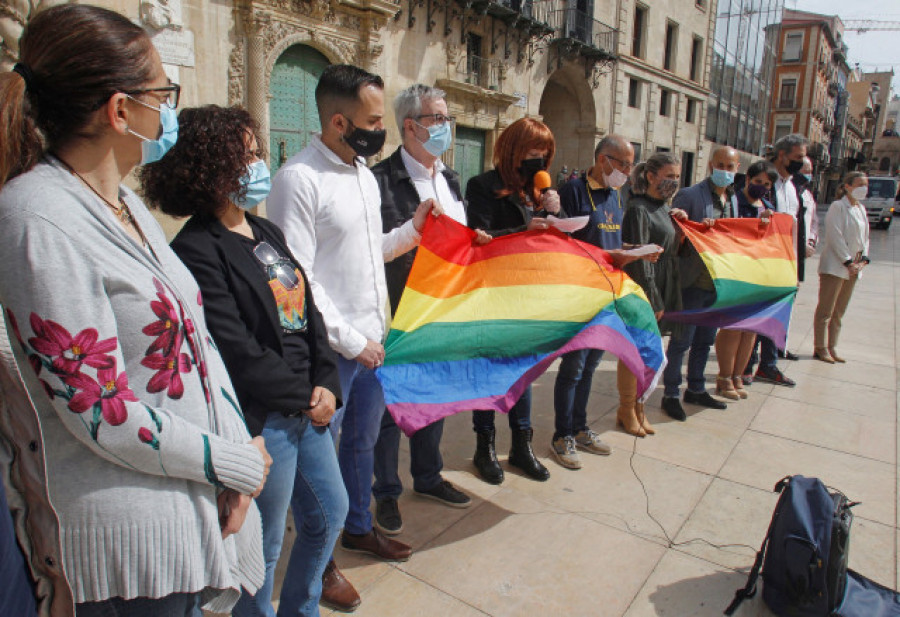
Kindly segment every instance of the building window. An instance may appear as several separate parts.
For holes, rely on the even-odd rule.
[[[481,52],[482,50],[482,37],[472,33],[468,33],[466,42],[467,62],[467,82],[476,85],[482,85],[482,80],[484,67],[484,63]]]
[[[693,184],[695,153],[687,151],[682,151],[682,155],[681,159],[682,165],[682,172],[681,185],[685,187],[689,186]]]
[[[630,142],[633,148],[634,154],[634,163],[635,165],[641,162],[642,144],[635,142]]]
[[[688,98],[686,106],[686,115],[685,119],[687,123],[696,123],[696,114],[697,100]]]
[[[773,143],[782,137],[791,134],[793,131],[793,119],[777,119],[775,126],[775,130],[773,138]]]
[[[660,95],[659,116],[669,116],[670,114],[671,92],[666,89],[660,89]]]
[[[663,69],[675,72],[675,62],[677,50],[677,45],[678,25],[667,21],[664,54]]]
[[[632,48],[632,52],[633,57],[644,58],[644,37],[647,21],[648,10],[646,6],[636,5],[634,17],[634,24]]]
[[[703,41],[700,37],[694,37],[692,43],[690,72],[690,79],[696,82],[700,81],[702,61]]]
[[[781,83],[781,87],[778,106],[781,108],[793,108],[795,105],[797,78],[784,78]]]
[[[629,83],[628,106],[634,108],[641,108],[641,82],[634,78],[630,78]]]
[[[785,37],[785,41],[782,59],[784,62],[797,61],[801,59],[803,39],[803,32],[798,33],[787,33]]]

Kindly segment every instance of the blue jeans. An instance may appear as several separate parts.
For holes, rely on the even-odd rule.
[[[508,421],[511,430],[523,430],[531,427],[530,417],[531,413],[531,401],[532,395],[531,386],[529,385],[518,400],[513,406],[508,413]],[[473,429],[477,432],[483,432],[495,429],[495,412],[490,410],[477,410],[473,412]]]
[[[378,440],[375,446],[374,461],[374,472],[375,480],[372,491],[376,501],[388,497],[398,498],[402,492],[402,484],[398,473],[399,457],[400,430],[389,412],[384,412],[382,420]],[[440,450],[440,441],[442,436],[444,421],[441,419],[419,430],[410,437],[410,469],[416,491],[428,491],[440,484],[443,462]]]
[[[279,413],[270,413],[262,432],[269,453],[273,460],[265,486],[257,501],[262,519],[264,556],[266,563],[266,577],[263,585],[254,596],[244,593],[233,612],[234,617],[276,616],[271,604],[276,567],[283,543],[288,505],[292,507],[297,533],[284,579],[278,614],[289,616],[319,616],[318,604],[322,589],[322,576],[346,516],[348,503],[331,436],[327,428],[312,426],[308,416],[286,417]]]
[[[0,586],[0,615],[10,615],[35,617],[36,613],[35,597],[24,556],[18,545],[12,518],[7,504],[5,488],[2,479],[0,479],[0,581],[4,582]]]
[[[752,374],[754,365],[759,361],[759,369],[766,371],[777,369],[778,349],[772,340],[761,335],[758,335],[751,358],[745,371],[745,374]]]
[[[349,534],[364,535],[372,531],[372,517],[370,509],[374,468],[374,452],[385,408],[383,392],[374,372],[355,361],[339,357],[338,364],[344,404],[332,419],[333,432],[340,428],[338,459],[349,500],[349,511],[344,525]]]
[[[676,334],[671,337],[666,351],[667,365],[663,372],[664,396],[678,398],[682,379],[682,367],[685,352],[689,350],[687,376],[687,390],[694,393],[706,392],[704,373],[711,349],[715,342],[717,328],[680,324]],[[711,304],[715,299],[715,292],[694,287],[682,289],[683,308],[686,310],[702,308]]]
[[[602,358],[603,350],[585,349],[564,354],[560,363],[554,389],[555,427],[554,440],[564,436],[572,436],[587,428],[587,404],[590,394],[593,375]]]
[[[76,617],[202,617],[199,593],[177,593],[160,598],[152,598],[140,597],[129,600],[116,597],[102,601],[77,604],[75,611]]]

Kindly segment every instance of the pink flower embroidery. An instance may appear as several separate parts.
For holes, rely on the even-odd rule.
[[[24,341],[19,330],[17,319],[11,310],[7,309],[6,313],[13,332],[15,337],[19,343],[19,344],[24,346]]]
[[[28,341],[32,348],[40,354],[53,358],[52,365],[56,372],[66,375],[74,375],[78,373],[83,363],[96,369],[107,368],[114,365],[114,358],[108,354],[116,349],[117,341],[115,337],[99,341],[97,329],[89,328],[83,330],[73,337],[63,326],[51,320],[43,320],[33,312],[30,319],[32,330],[37,335]]]
[[[180,375],[184,373],[189,373],[191,369],[191,361],[188,355],[179,351],[182,345],[182,337],[179,333],[175,338],[175,343],[170,355],[154,354],[146,356],[140,361],[142,365],[158,372],[147,383],[147,391],[153,393],[161,392],[165,390],[168,396],[173,399],[180,399],[184,392],[184,385]]]
[[[146,356],[161,350],[165,355],[170,352],[176,336],[180,329],[180,322],[179,315],[174,305],[166,295],[166,290],[158,280],[154,279],[154,284],[157,290],[157,295],[159,299],[151,302],[151,308],[158,320],[144,327],[142,331],[145,335],[157,337],[146,350]]]
[[[69,409],[76,413],[83,413],[99,402],[101,406],[102,417],[110,425],[117,426],[125,422],[128,416],[124,401],[134,402],[138,400],[134,394],[128,387],[128,381],[126,373],[122,372],[117,375],[115,364],[108,368],[101,368],[97,370],[98,382],[83,374],[72,376],[65,378],[65,383],[79,391],[71,399],[68,404]]]
[[[198,306],[203,306],[202,296],[202,292],[198,290],[197,296],[197,300]]]

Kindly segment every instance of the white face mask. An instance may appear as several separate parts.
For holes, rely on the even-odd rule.
[[[612,171],[609,175],[604,171],[602,172],[605,184],[610,188],[617,190],[623,186],[627,182],[628,176],[610,164]]]
[[[868,193],[868,186],[859,186],[852,189],[851,192],[852,197],[858,201],[865,199]]]

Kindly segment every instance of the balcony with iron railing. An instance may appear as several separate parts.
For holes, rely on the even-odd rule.
[[[545,15],[535,14],[537,18],[542,19],[553,30],[552,41],[573,50],[577,50],[581,55],[591,59],[604,60],[615,59],[618,39],[618,30],[598,20],[594,19],[591,15],[573,8],[547,10]],[[542,8],[542,4],[534,6],[536,11]]]
[[[471,55],[461,58],[457,66],[457,72],[464,83],[489,90],[500,91],[505,75],[505,68],[502,61],[495,59],[490,59]]]

